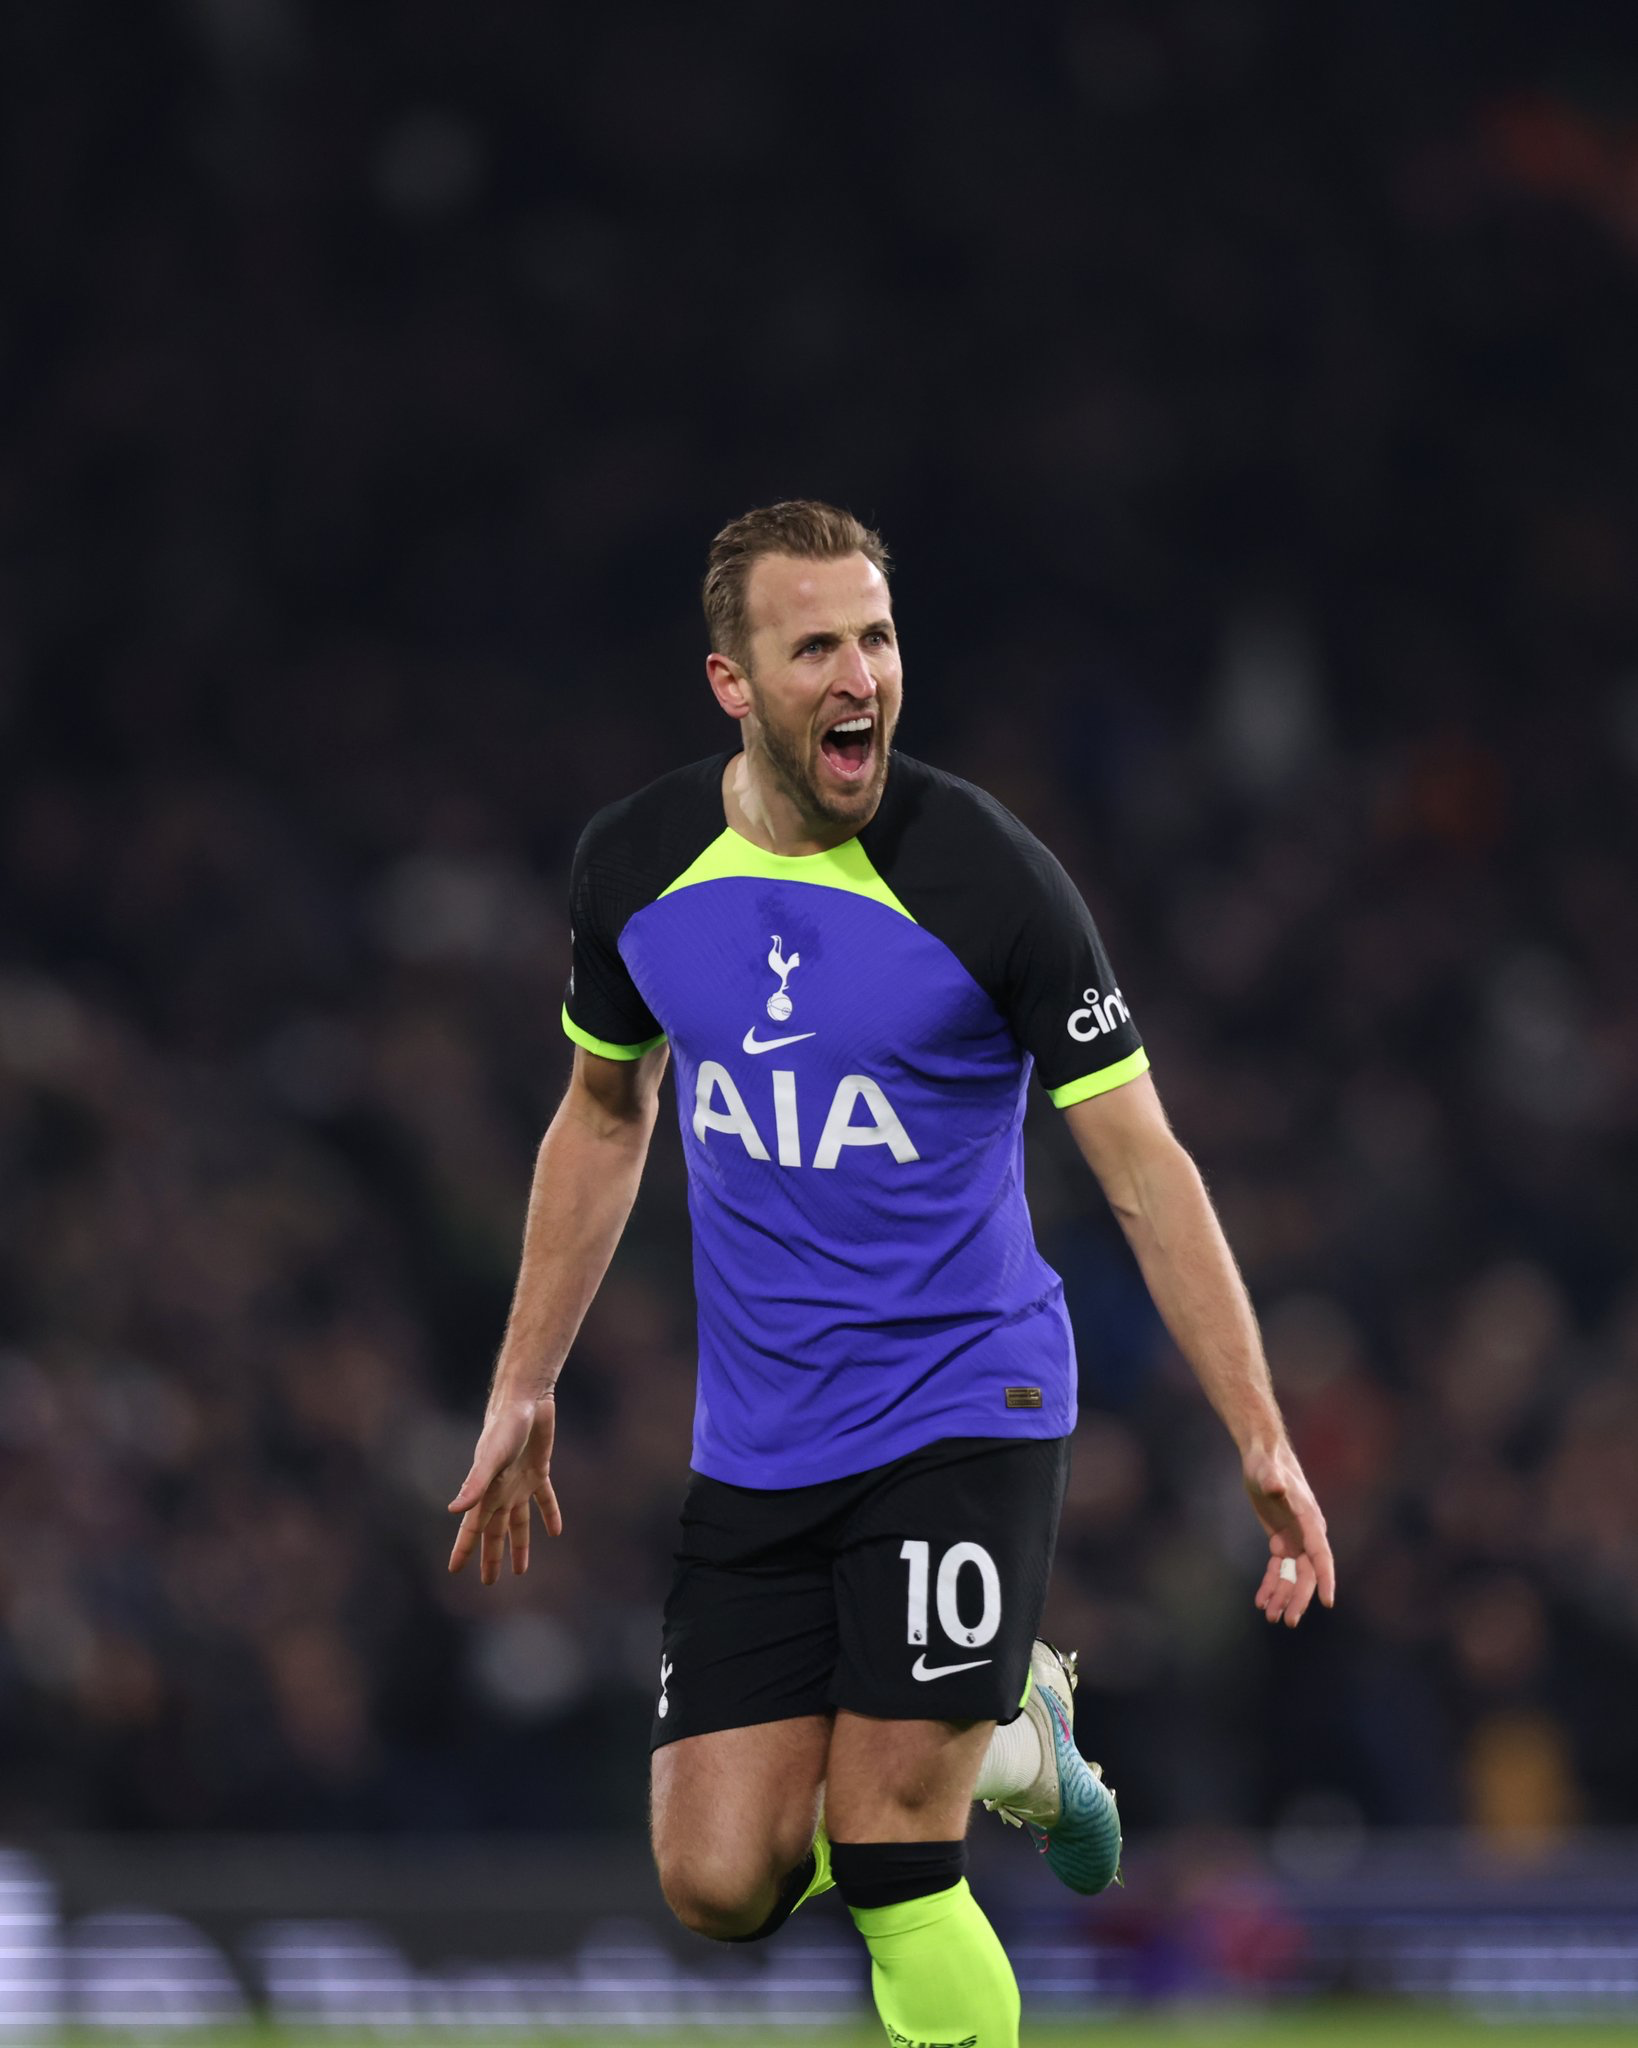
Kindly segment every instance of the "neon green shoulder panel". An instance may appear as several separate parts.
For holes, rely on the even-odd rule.
[[[874,867],[859,840],[851,839],[836,848],[808,856],[788,856],[766,851],[728,827],[660,895],[667,896],[679,890],[712,881],[739,878],[801,882],[863,896],[915,921]]]

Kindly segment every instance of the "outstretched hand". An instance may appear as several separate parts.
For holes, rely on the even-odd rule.
[[[537,1501],[548,1534],[561,1535],[562,1517],[548,1474],[555,1431],[555,1399],[549,1392],[538,1402],[525,1402],[492,1411],[485,1421],[468,1474],[448,1509],[463,1516],[447,1566],[451,1574],[461,1571],[475,1547],[480,1545],[479,1582],[492,1586],[499,1578],[503,1549],[510,1543],[513,1574],[521,1575],[528,1567],[531,1535],[530,1502]]]
[[[1326,1522],[1293,1450],[1287,1442],[1270,1449],[1248,1451],[1243,1462],[1244,1482],[1255,1512],[1269,1536],[1270,1559],[1254,1602],[1271,1624],[1283,1620],[1289,1628],[1298,1625],[1317,1588],[1323,1606],[1335,1605],[1335,1568],[1326,1533]],[[1291,1559],[1295,1577],[1280,1568]]]

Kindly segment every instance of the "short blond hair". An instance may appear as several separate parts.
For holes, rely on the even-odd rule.
[[[802,559],[831,560],[861,552],[885,577],[891,560],[881,537],[848,512],[819,501],[797,499],[753,510],[729,522],[712,541],[701,595],[712,650],[748,667],[747,588],[752,567],[762,556],[780,554]]]

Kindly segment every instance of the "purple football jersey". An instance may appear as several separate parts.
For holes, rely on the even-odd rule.
[[[573,967],[563,1020],[572,1039],[605,1057],[634,1058],[663,1037],[670,1043],[689,1186],[699,1324],[699,1372],[692,1466],[709,1477],[759,1489],[808,1485],[876,1467],[942,1437],[1061,1437],[1075,1425],[1075,1364],[1061,1281],[1036,1250],[1024,1191],[1022,1125],[1032,1065],[1060,1105],[1084,1099],[1144,1072],[1148,1062],[1088,910],[1059,864],[1007,811],[976,787],[896,753],[876,818],[844,846],[807,857],[771,855],[727,826],[720,796],[725,753],[672,774],[595,817],[577,851],[573,884]]]

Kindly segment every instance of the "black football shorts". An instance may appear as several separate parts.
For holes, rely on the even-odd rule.
[[[1069,1439],[958,1438],[939,1441],[880,1468],[817,1485],[769,1490],[744,1488],[695,1474],[685,1497],[673,1584],[666,1604],[652,1748],[691,1735],[843,1709],[883,1719],[1012,1720],[1019,1711],[1046,1596],[1068,1467]]]

